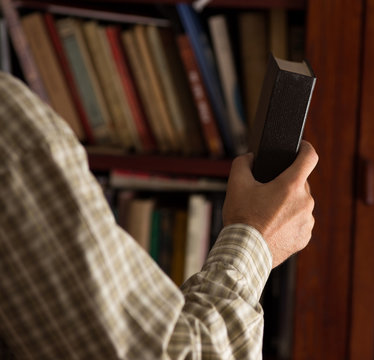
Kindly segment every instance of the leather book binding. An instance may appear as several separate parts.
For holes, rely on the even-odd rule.
[[[276,177],[292,164],[296,157],[301,140],[311,98],[316,81],[316,77],[307,61],[299,62],[289,61],[277,58],[270,54],[254,123],[250,145],[250,150],[254,152],[254,159],[253,174],[256,180],[263,183],[270,181]]]

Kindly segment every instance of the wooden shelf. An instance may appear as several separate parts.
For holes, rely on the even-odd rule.
[[[306,0],[212,0],[207,6],[214,7],[241,8],[276,8],[278,7],[294,9],[306,9]],[[153,3],[174,4],[180,2],[193,3],[195,0],[187,0],[183,1],[173,0],[130,0],[125,3]],[[113,2],[123,2],[123,0],[110,0]]]
[[[90,168],[94,171],[106,171],[112,169],[136,171],[140,171],[170,175],[207,177],[218,178],[228,178],[232,160],[228,159],[193,158],[172,156],[150,155],[129,155],[113,152],[103,152],[101,153],[90,148],[87,148],[88,159]]]
[[[242,8],[277,8],[300,9],[306,9],[307,4],[307,0],[213,0],[207,5],[210,7]],[[183,1],[177,0],[109,0],[106,4],[107,8],[109,4],[121,4],[119,3],[128,4],[175,4],[179,2],[193,3],[195,0],[187,0]],[[92,5],[94,3],[104,3],[100,0],[94,0],[88,1],[84,0],[76,1],[69,0],[65,1],[60,0],[44,1],[43,0],[39,3],[52,4],[60,4],[72,6],[79,6],[88,3]],[[22,3],[28,2],[28,0],[23,0]],[[16,0],[13,2],[17,3]]]

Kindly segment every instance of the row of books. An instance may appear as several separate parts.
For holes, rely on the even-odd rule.
[[[293,56],[289,53],[288,39],[291,32],[288,25],[286,10],[251,11],[238,14],[238,32],[234,35],[240,43],[241,71],[238,71],[232,44],[233,38],[224,15],[216,14],[204,19],[188,5],[182,3],[175,5],[179,18],[165,19],[124,17],[120,24],[113,22],[114,17],[65,6],[58,8],[59,15],[48,12],[31,12],[20,17],[11,0],[3,0],[4,14],[10,24],[9,30],[26,78],[37,93],[48,102],[71,126],[80,139],[92,144],[116,146],[138,153],[170,153],[188,155],[208,154],[214,157],[231,156],[248,151],[249,133],[256,109],[269,51],[283,58],[296,57],[302,35],[301,31],[292,31]],[[35,68],[30,70],[30,59],[35,62]],[[238,80],[238,73],[242,74],[243,84]],[[180,31],[176,31],[176,22],[180,22]],[[64,13],[77,16],[63,17]]]
[[[200,270],[210,248],[222,227],[221,212],[224,196],[224,192],[198,192],[184,191],[177,191],[171,195],[166,192],[134,188],[130,185],[124,187],[112,186],[113,182],[105,177],[99,177],[107,199],[115,215],[118,224],[131,235],[139,244],[159,265],[168,276],[179,286],[189,277]]]

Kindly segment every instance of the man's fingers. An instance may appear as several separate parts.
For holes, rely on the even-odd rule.
[[[307,181],[307,179],[317,164],[318,160],[318,156],[312,145],[308,142],[303,140],[300,145],[299,152],[293,164],[279,176],[291,178],[298,181],[303,184]]]

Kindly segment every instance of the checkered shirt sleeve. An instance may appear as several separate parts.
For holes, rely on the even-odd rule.
[[[14,359],[70,359],[107,359],[258,359],[262,357],[263,314],[259,299],[271,268],[271,255],[261,235],[253,228],[238,224],[223,229],[202,270],[193,276],[179,290],[129,235],[117,226],[100,188],[89,170],[85,152],[65,122],[40,100],[21,82],[6,74],[0,75],[0,337],[10,350]]]

